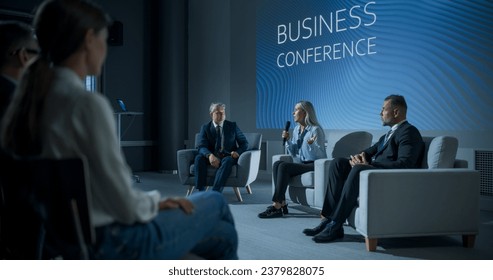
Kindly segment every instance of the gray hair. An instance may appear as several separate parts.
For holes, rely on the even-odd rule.
[[[209,110],[211,114],[213,112],[217,109],[215,108],[221,108],[225,110],[226,110],[226,105],[222,103],[213,103],[215,102],[211,103]]]

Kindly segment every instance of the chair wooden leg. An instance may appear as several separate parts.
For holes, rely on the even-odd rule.
[[[252,191],[250,185],[247,185],[246,188],[246,190],[248,194],[252,194]]]
[[[463,247],[469,248],[473,248],[475,244],[475,239],[476,235],[462,235]]]
[[[367,251],[372,251],[370,252],[376,251],[376,250],[378,239],[374,238],[365,238],[365,242]]]
[[[194,190],[195,186],[189,186],[187,190],[186,196],[190,196],[188,195],[192,194],[193,190]]]
[[[233,187],[233,189],[237,198],[239,202],[242,202],[243,201],[242,198],[240,191],[238,187]]]

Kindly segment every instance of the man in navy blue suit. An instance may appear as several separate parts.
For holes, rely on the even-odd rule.
[[[207,175],[208,165],[213,166],[216,170],[214,181],[212,186],[214,191],[222,192],[225,183],[231,172],[233,165],[237,163],[239,157],[243,152],[247,150],[248,142],[246,138],[235,122],[226,120],[225,104],[219,103],[211,103],[210,110],[211,121],[203,125],[200,131],[200,140],[197,147],[199,152],[195,159],[195,186],[199,191],[203,191],[207,184]]]
[[[423,157],[424,145],[421,135],[417,128],[407,122],[406,116],[407,110],[407,105],[403,96],[397,95],[391,95],[386,97],[380,114],[383,125],[391,128],[388,133],[382,136],[377,143],[357,155],[346,158],[336,158],[330,164],[328,174],[329,178],[328,187],[321,213],[322,219],[321,223],[314,228],[309,228],[302,231],[309,236],[313,236],[314,242],[329,242],[343,237],[344,233],[342,225],[349,216],[356,205],[359,194],[359,175],[361,171],[371,169],[419,168]]]

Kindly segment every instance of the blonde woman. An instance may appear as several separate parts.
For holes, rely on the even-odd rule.
[[[314,161],[318,159],[326,157],[325,140],[325,135],[323,129],[317,119],[314,107],[310,101],[300,101],[294,106],[293,117],[296,124],[291,138],[288,131],[283,131],[282,137],[287,140],[285,145],[288,152],[293,158],[293,162],[276,161],[273,165],[273,180],[275,187],[275,191],[272,198],[273,204],[267,208],[264,212],[258,214],[258,218],[272,218],[281,217],[288,212],[285,196],[290,178],[314,170]]]

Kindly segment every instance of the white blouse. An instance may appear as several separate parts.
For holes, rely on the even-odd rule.
[[[127,164],[117,138],[115,120],[112,109],[107,99],[100,94],[86,91],[82,80],[70,68],[56,68],[56,74],[53,83],[53,87],[46,100],[42,114],[42,129],[43,145],[42,156],[50,158],[65,158],[78,157],[83,159],[85,163],[86,178],[89,178],[89,183],[92,201],[90,207],[93,225],[98,226],[106,225],[115,222],[130,224],[137,222],[146,222],[154,218],[158,211],[158,203],[161,198],[159,191],[144,192],[133,186],[131,170]]]

